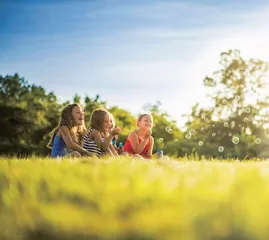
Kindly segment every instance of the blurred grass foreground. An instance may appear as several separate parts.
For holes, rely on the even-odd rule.
[[[195,161],[180,159],[163,162],[153,161],[146,162],[137,159],[119,158],[111,160],[107,159],[101,160],[94,159],[74,161],[66,159],[62,161],[43,158],[35,158],[24,160],[0,158],[0,240],[35,239],[64,239],[69,240],[92,239],[184,239],[188,240],[215,239],[256,239],[269,239],[268,205],[269,201],[269,163],[265,161],[248,161],[244,162],[232,161],[210,160]]]

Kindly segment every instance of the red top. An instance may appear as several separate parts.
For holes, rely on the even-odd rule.
[[[132,155],[135,154],[135,153],[131,145],[131,143],[127,138],[127,140],[124,145],[124,151],[127,152]],[[146,154],[149,149],[150,145],[150,138],[148,142],[142,151],[139,155],[141,155],[141,156],[146,158],[147,157]],[[139,137],[138,135],[138,142],[139,144],[142,140]]]

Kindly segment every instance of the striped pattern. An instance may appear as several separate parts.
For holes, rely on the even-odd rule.
[[[97,145],[95,141],[89,138],[89,134],[94,130],[92,128],[83,138],[83,146],[87,151],[96,155],[99,157],[103,154],[103,152]]]

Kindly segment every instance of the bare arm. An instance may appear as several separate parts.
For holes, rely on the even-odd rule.
[[[154,144],[154,138],[151,136],[149,140],[150,140],[150,145],[148,150],[146,154],[147,157],[150,158],[152,157],[152,153]]]
[[[142,140],[139,144],[137,133],[136,135],[135,131],[129,134],[131,135],[128,136],[128,140],[129,140],[133,149],[136,154],[140,154],[142,152],[146,145],[148,140],[149,140],[149,137],[146,136],[143,141]]]
[[[74,151],[77,151],[83,154],[88,155],[93,155],[90,153],[85,149],[78,144],[74,142],[72,138],[71,137],[69,129],[65,126],[61,126],[63,127],[60,127],[60,134],[63,139],[65,143],[68,148]]]
[[[93,136],[94,140],[99,148],[104,151],[108,151],[107,150],[109,147],[114,136],[119,134],[121,130],[118,126],[117,128],[114,128],[112,132],[105,138],[105,141],[102,140],[102,136],[100,132],[101,131],[94,130],[93,132]]]
[[[109,148],[113,154],[114,156],[118,156],[118,152],[114,149],[116,148],[111,144],[109,144]]]
[[[106,151],[107,151],[108,147],[109,147],[109,143],[110,143],[113,137],[114,136],[110,135],[107,137],[106,137],[104,142],[103,142],[101,133],[99,132],[101,131],[94,130],[92,134],[93,134],[93,138],[96,144],[101,150]]]

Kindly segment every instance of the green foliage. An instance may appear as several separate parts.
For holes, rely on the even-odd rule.
[[[2,129],[0,136],[0,154],[14,155],[19,156],[27,156],[32,154],[41,155],[49,155],[49,150],[46,146],[49,140],[49,134],[54,127],[57,126],[61,111],[66,106],[71,102],[58,103],[56,96],[52,93],[46,93],[42,87],[31,85],[17,74],[13,76],[8,76],[4,77],[0,76],[0,105],[1,117],[0,122]],[[171,144],[176,137],[179,141],[182,136],[181,132],[176,126],[176,121],[168,121],[169,116],[165,113],[159,114],[157,110],[158,106],[152,105],[151,111],[154,117],[157,128],[153,128],[153,137],[164,139],[164,144],[156,142],[154,152],[159,148],[164,148],[166,154],[178,156],[179,152],[176,146]],[[136,129],[136,118],[129,112],[116,106],[107,109],[113,114],[117,126],[122,126],[122,133],[119,137],[118,142],[125,142],[130,131]],[[87,96],[82,99],[79,95],[75,94],[72,101],[78,103],[84,108],[85,116],[85,123],[87,128],[90,121],[90,117],[93,111],[97,108],[103,107],[107,108],[106,102],[101,100],[98,94],[94,99]],[[164,130],[168,126],[173,129],[173,133]]]
[[[87,96],[85,96],[84,100],[84,104],[81,105],[84,107],[85,117],[85,123],[87,128],[90,122],[90,118],[91,114],[95,109],[103,107],[106,108],[106,103],[105,101],[101,101],[99,95],[95,95],[97,96],[93,99]]]
[[[0,76],[0,110],[2,115],[1,118],[1,128],[4,128],[0,136],[1,139],[0,144],[0,149],[1,153],[10,154],[27,155],[33,152],[45,155],[49,150],[45,147],[48,141],[48,134],[53,127],[57,125],[58,119],[54,116],[57,116],[61,107],[57,102],[56,96],[52,93],[46,93],[43,88],[34,85],[30,85],[22,78],[21,78],[16,74],[13,76],[8,76],[4,77]]]
[[[161,148],[167,154],[174,157],[196,154],[202,158],[202,156],[227,158],[228,157],[247,159],[254,157],[269,157],[269,109],[269,99],[265,90],[268,83],[268,63],[257,59],[244,60],[238,50],[230,50],[221,54],[220,69],[204,79],[204,86],[208,88],[212,104],[212,108],[203,108],[196,104],[188,117],[184,132],[178,128],[176,123],[161,107],[161,102],[146,105],[144,109],[152,114],[156,125],[153,129],[153,136],[155,140],[154,152]],[[16,73],[14,76],[0,76],[0,109],[1,115],[0,124],[1,128],[0,139],[0,154],[23,156],[34,154],[39,155],[48,155],[50,150],[46,148],[49,138],[48,134],[57,125],[61,110],[71,102],[58,103],[57,98],[53,93],[47,93],[42,87],[30,84]],[[119,137],[118,142],[125,142],[130,131],[136,129],[136,118],[129,112],[116,106],[107,109],[114,115],[116,124],[122,127],[122,133]],[[107,108],[107,103],[97,95],[93,99],[87,96],[83,98],[75,93],[73,102],[80,103],[85,110],[85,123],[88,128],[91,114],[94,109],[101,107]]]
[[[196,240],[219,239],[225,240],[232,239],[269,239],[269,233],[267,217],[269,196],[268,191],[269,186],[268,163],[264,161],[235,162],[227,161],[187,161],[183,159],[176,161],[151,161],[145,162],[125,157],[112,160],[85,159],[78,161],[66,159],[65,161],[36,158],[28,160],[0,159],[0,240],[7,240],[41,239],[52,240],[65,239],[69,240],[82,239],[173,239]]]
[[[194,148],[201,155],[220,157],[238,157],[242,158],[249,157],[266,156],[265,152],[261,152],[259,144],[266,146],[265,144],[268,140],[268,127],[269,99],[264,93],[265,86],[268,84],[268,78],[266,78],[268,70],[268,63],[260,60],[251,59],[246,61],[240,56],[240,52],[236,50],[231,50],[221,54],[221,69],[215,72],[212,77],[206,77],[203,84],[212,91],[209,95],[213,103],[213,107],[206,109],[200,108],[198,104],[194,106],[186,124],[185,140],[182,144]],[[235,138],[239,139],[239,143],[233,143]],[[224,151],[218,151],[223,147]]]

